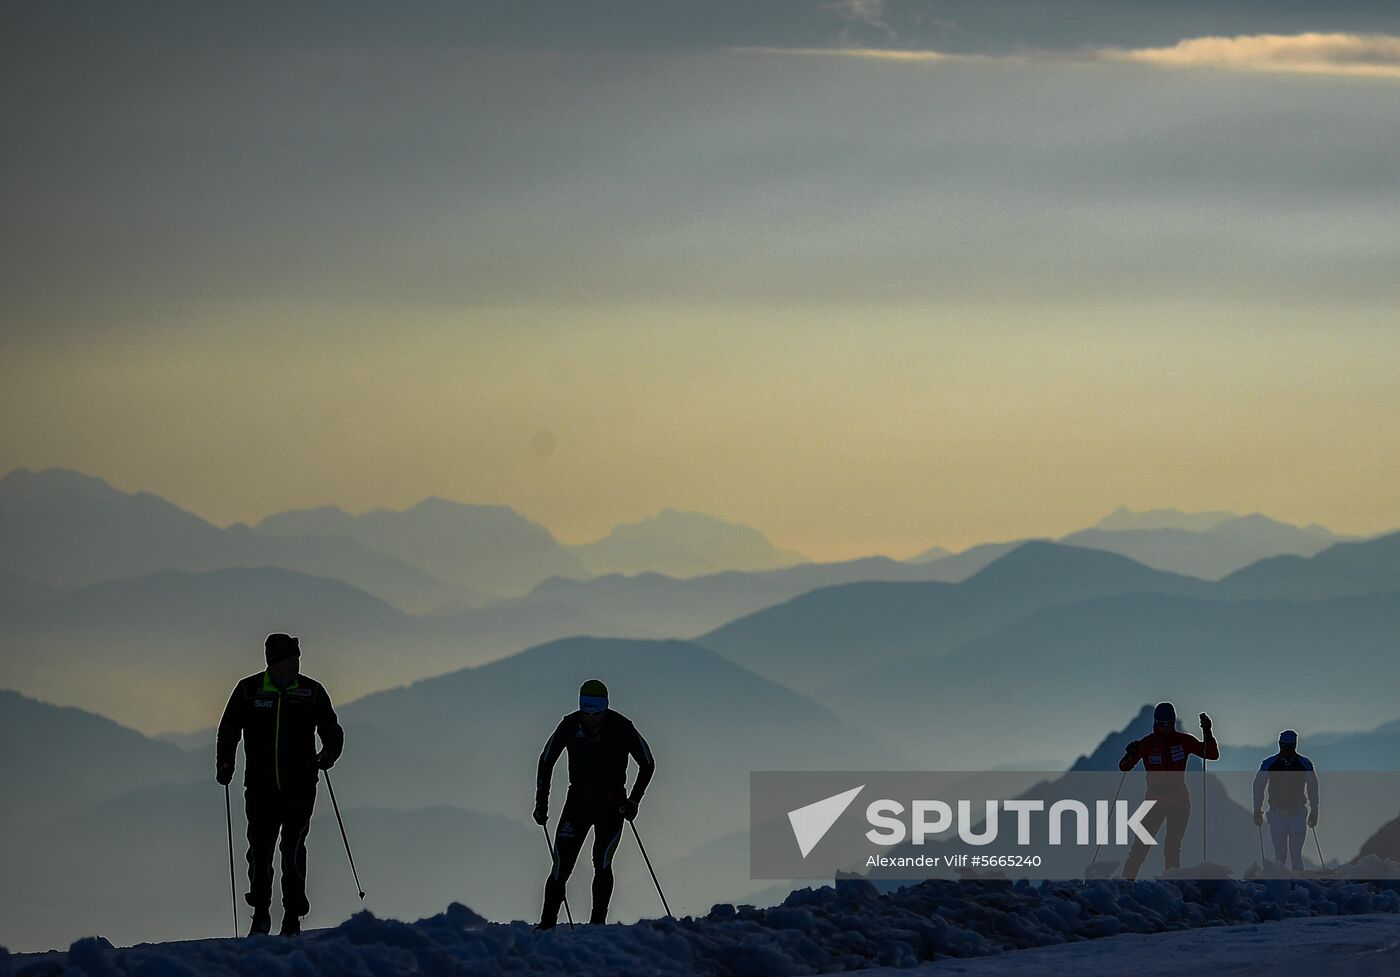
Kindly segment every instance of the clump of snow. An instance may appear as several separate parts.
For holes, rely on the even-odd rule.
[[[1118,868],[1121,863],[1117,860],[1105,860],[1092,862],[1085,870],[1085,879],[1105,879],[1112,878],[1117,872]]]
[[[1362,880],[1389,879],[1400,879],[1400,864],[1372,854],[1361,857],[1351,863],[1338,866],[1332,870],[1336,878]]]
[[[1208,862],[1202,862],[1192,866],[1168,870],[1161,873],[1161,878],[1170,879],[1211,879],[1216,880],[1233,878],[1233,873],[1229,866]]]
[[[1400,880],[1199,878],[1193,878],[1127,881],[1099,879],[1080,882],[930,881],[882,894],[863,879],[841,879],[836,886],[797,889],[776,907],[717,905],[705,917],[537,932],[527,923],[492,924],[458,903],[439,915],[409,924],[362,912],[334,928],[291,941],[266,936],[115,949],[94,937],[76,942],[67,954],[66,967],[92,977],[182,977],[243,974],[294,977],[340,974],[392,977],[402,974],[453,975],[721,975],[725,977],[811,974],[878,966],[907,967],[938,958],[987,956],[1005,951],[1117,936],[1307,917],[1400,912]],[[9,962],[0,956],[0,977],[8,977]],[[26,977],[22,956],[14,977]]]

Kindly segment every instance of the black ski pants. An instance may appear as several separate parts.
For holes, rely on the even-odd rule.
[[[284,913],[298,917],[305,916],[309,910],[306,892],[307,849],[306,842],[315,801],[316,787],[314,783],[286,788],[245,788],[245,807],[249,848],[247,854],[250,888],[244,899],[255,909],[268,909],[272,896],[274,851],[281,849],[281,882]]]
[[[585,799],[570,796],[566,800],[555,834],[552,870],[545,884],[542,921],[551,924],[556,922],[565,891],[565,887],[583,847],[589,829],[594,833],[592,851],[593,870],[591,923],[604,923],[614,884],[612,861],[624,830],[624,818],[620,810],[621,798],[605,797]]]

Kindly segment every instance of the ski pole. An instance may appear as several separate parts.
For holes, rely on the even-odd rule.
[[[1205,745],[1212,741],[1211,721],[1206,713],[1200,712],[1199,721],[1202,732],[1203,740],[1201,755],[1202,765],[1202,829],[1203,863],[1208,863],[1208,765],[1209,761],[1205,754]]]
[[[1320,844],[1315,827],[1311,830],[1313,835],[1318,854],[1319,864],[1319,868],[1325,868],[1325,862],[1320,848]]]
[[[1203,863],[1208,863],[1208,787],[1207,776],[1208,760],[1202,757],[1202,825]]]
[[[547,827],[542,824],[541,828],[546,840],[547,845],[551,855],[551,863],[557,867],[557,858],[552,840],[550,838]],[[563,902],[570,929],[574,930],[574,923],[567,899],[566,892],[563,896]]]
[[[635,827],[635,822],[629,820],[633,833],[647,866],[657,890],[662,903],[668,917],[674,919],[656,875],[648,857],[645,848]]]
[[[1260,866],[1262,871],[1266,860],[1264,842],[1262,828],[1262,824],[1257,825],[1261,858]]]
[[[231,823],[231,806],[229,788],[226,783],[224,786],[225,798],[230,878],[230,886],[232,905],[232,910],[235,938],[239,938],[238,911],[236,892],[232,830]]]
[[[348,859],[361,901],[365,899],[365,892],[359,879],[343,821],[338,806],[328,770],[324,770],[326,782],[347,854]]]
[[[1120,777],[1120,781],[1114,796],[1113,801],[1110,806],[1110,812],[1114,809],[1118,800],[1128,772],[1125,769]],[[1090,866],[1092,867],[1096,862],[1103,844],[1099,843],[1096,847]]]

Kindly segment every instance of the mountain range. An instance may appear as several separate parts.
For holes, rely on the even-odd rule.
[[[151,732],[207,726],[222,706],[230,680],[263,667],[263,636],[274,630],[300,635],[307,670],[324,674],[333,692],[345,699],[505,656],[526,646],[568,634],[628,635],[632,633],[625,624],[601,620],[563,603],[539,602],[527,607],[490,607],[441,616],[412,616],[343,582],[268,567],[192,573],[169,571],[99,583],[10,610],[0,634],[0,685],[87,708]]]
[[[830,686],[833,701],[839,700],[842,680],[885,663],[943,654],[959,644],[1004,626],[1034,609],[1096,597],[1137,592],[1198,595],[1210,589],[1206,581],[1156,571],[1111,553],[1042,542],[1031,542],[1014,549],[960,584],[863,582],[812,590],[783,604],[741,618],[696,639],[750,669],[804,692]]]
[[[338,579],[403,606],[425,610],[447,599],[451,590],[427,571],[346,538],[305,535],[277,537],[258,533],[241,523],[223,530],[151,493],[122,493],[103,481],[66,470],[52,469],[34,473],[20,468],[0,479],[0,569],[62,589],[80,588],[115,578],[137,577],[163,570],[201,571],[239,567],[275,566],[309,575]]]
[[[301,634],[324,671],[331,662],[337,693],[350,697],[502,657],[525,647],[573,635],[649,638],[688,635],[753,671],[833,705],[847,701],[841,684],[849,677],[861,702],[903,667],[893,663],[944,654],[1040,608],[1135,592],[1229,600],[1388,592],[1400,588],[1400,534],[1333,545],[1315,556],[1269,558],[1215,582],[1158,571],[1102,550],[1035,541],[1011,548],[965,580],[946,581],[948,565],[971,552],[916,565],[879,558],[745,573],[733,571],[682,580],[655,574],[543,581],[524,597],[446,613],[414,615],[345,582],[266,566],[193,572],[164,570],[62,590],[21,571],[0,570],[0,601],[9,625],[0,635],[0,682],[27,692],[89,708],[150,731],[197,728],[219,707],[225,678],[256,666],[262,636],[275,629]],[[14,491],[0,493],[9,538],[25,536]],[[158,673],[190,690],[174,699],[130,678]],[[74,483],[107,504],[127,498],[97,482]],[[153,497],[132,502],[139,507],[179,513]],[[10,489],[35,483],[12,475]],[[31,551],[41,537],[29,532]]]

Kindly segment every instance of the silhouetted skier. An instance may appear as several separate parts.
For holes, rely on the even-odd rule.
[[[580,687],[579,710],[562,718],[539,756],[534,820],[542,826],[548,822],[548,800],[553,769],[562,751],[568,751],[569,788],[554,839],[553,867],[545,884],[540,929],[555,927],[565,888],[590,828],[594,831],[592,857],[594,869],[590,923],[604,924],[614,881],[611,863],[622,835],[624,819],[632,821],[656,766],[650,748],[631,721],[608,708],[608,690],[602,682],[593,678]],[[624,788],[629,755],[639,768],[629,796]]]
[[[284,914],[280,935],[294,936],[300,933],[300,918],[310,911],[306,896],[306,843],[320,769],[329,769],[342,753],[344,736],[326,689],[313,679],[299,674],[299,641],[288,634],[274,633],[265,638],[266,671],[246,677],[235,686],[217,729],[216,774],[219,784],[227,785],[233,777],[238,741],[243,738],[245,762],[245,790],[250,888],[244,898],[254,910],[249,935],[269,933],[274,851],[280,834],[281,876]],[[315,739],[319,735],[322,749],[317,753]]]
[[[1167,831],[1162,845],[1166,870],[1179,868],[1181,846],[1190,817],[1191,803],[1185,780],[1188,756],[1195,755],[1211,761],[1220,757],[1209,716],[1201,712],[1200,719],[1204,741],[1176,729],[1176,712],[1173,703],[1163,701],[1155,707],[1152,733],[1128,744],[1119,765],[1122,771],[1132,770],[1141,760],[1146,771],[1146,799],[1157,801],[1140,822],[1147,833],[1155,837],[1165,821]],[[1123,879],[1135,879],[1148,853],[1148,846],[1140,840],[1135,839],[1124,865]]]
[[[1254,822],[1257,826],[1264,822],[1263,802],[1266,786],[1269,800],[1268,821],[1277,864],[1290,866],[1295,872],[1303,869],[1302,854],[1308,828],[1315,827],[1318,821],[1319,785],[1311,760],[1297,753],[1297,733],[1289,728],[1281,732],[1279,738],[1279,751],[1262,762],[1253,783]]]

